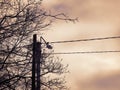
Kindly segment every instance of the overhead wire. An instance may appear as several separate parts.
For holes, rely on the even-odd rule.
[[[83,51],[79,52],[60,52],[50,53],[53,54],[94,54],[107,53],[120,53],[120,50],[117,50],[113,51],[91,51],[81,52]]]
[[[84,39],[73,40],[63,41],[58,41],[48,42],[51,43],[55,44],[58,43],[64,43],[77,42],[90,41],[105,40],[110,39],[120,39],[120,36],[114,36],[112,37],[108,37],[100,38],[96,38]]]

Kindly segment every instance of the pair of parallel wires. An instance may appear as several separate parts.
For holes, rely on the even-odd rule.
[[[113,39],[120,39],[120,36],[112,36],[114,37],[109,37],[97,38],[83,39],[75,40],[61,41],[49,42],[53,44],[67,43],[79,42],[83,42],[94,41],[106,40]],[[110,50],[106,51],[87,51],[83,52],[85,51],[77,52],[55,52],[51,54],[98,54],[102,53],[100,54],[105,53],[120,53],[120,50]]]

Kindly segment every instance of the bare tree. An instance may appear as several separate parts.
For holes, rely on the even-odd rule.
[[[64,14],[62,13],[53,15],[55,14],[47,13],[41,6],[42,0],[1,0],[0,3],[0,90],[30,90],[31,86],[31,71],[32,51],[31,53],[32,47],[31,36],[35,33],[40,33],[40,31],[44,30],[50,25],[51,25],[53,19],[55,20],[59,19],[60,20],[71,21],[75,22],[75,19],[71,19]],[[42,82],[41,80],[42,86],[42,90],[62,90],[66,89],[65,84],[64,78],[60,78],[56,76],[59,74],[59,76],[68,71],[66,70],[67,66],[64,66],[59,58],[55,58],[53,55],[49,54],[43,54],[43,59],[41,63],[42,67],[41,72]],[[54,78],[49,77],[51,76],[54,77]]]

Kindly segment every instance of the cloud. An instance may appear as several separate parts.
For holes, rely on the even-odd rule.
[[[120,21],[119,17],[120,15],[119,11],[120,5],[119,7],[120,0],[108,0],[110,1],[106,0],[45,0],[46,3],[44,4],[46,4],[48,8],[53,10],[53,9],[57,11],[61,11],[59,10],[64,11],[66,14],[66,12],[69,13],[70,16],[75,16],[80,17],[80,20],[88,20],[86,21],[91,20],[102,21],[106,22],[111,21],[111,23],[114,23]],[[61,9],[62,7],[62,10]],[[115,22],[112,22],[113,21]]]
[[[72,40],[89,38],[100,37],[115,36],[120,35],[120,25],[119,27],[120,19],[120,11],[119,13],[120,5],[120,0],[49,0],[49,2],[46,1],[46,3],[44,3],[45,7],[50,10],[54,12],[64,12],[71,16],[72,17],[79,17],[79,22],[75,24],[63,22],[55,23],[51,29],[52,29],[45,34],[45,36],[48,40],[46,41]],[[59,56],[62,57],[64,62],[68,64],[69,64],[69,69],[71,73],[67,79],[71,79],[67,82],[71,84],[68,86],[72,86],[71,90],[120,90],[120,73],[118,72],[114,72],[114,70],[119,70],[120,68],[119,62],[120,58],[119,53],[118,54],[114,53],[109,53],[111,54],[100,54],[72,55],[63,55]],[[61,52],[82,51],[87,51],[108,50],[118,50],[120,49],[119,45],[120,47],[119,39],[115,39],[117,40],[109,40],[90,42],[74,43],[62,44],[58,44],[54,45],[54,50],[57,52]],[[98,74],[95,76],[96,72]],[[107,74],[103,74],[107,72]],[[74,83],[77,82],[77,84]],[[115,74],[110,74],[113,73]]]

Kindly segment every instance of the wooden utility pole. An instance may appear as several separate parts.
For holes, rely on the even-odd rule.
[[[35,90],[35,85],[36,87],[35,82],[35,56],[36,52],[35,53],[36,49],[35,51],[36,47],[37,38],[35,33],[33,36],[33,54],[32,58],[33,56],[32,65],[32,90]]]
[[[53,46],[49,45],[50,44],[46,42],[43,37],[40,37],[40,42],[37,42],[37,36],[35,33],[33,36],[33,54],[32,67],[32,90],[41,90],[41,78],[40,80],[41,75],[40,77],[41,71],[41,61],[42,57],[41,52],[41,41],[43,40],[46,46],[46,48],[51,49],[53,48],[51,47]]]
[[[32,67],[32,90],[40,90],[41,88],[41,87],[40,83],[41,85],[40,80],[40,70],[41,72],[40,67],[41,53],[41,43],[39,42],[37,42],[37,36],[35,33],[33,36],[33,54]]]

